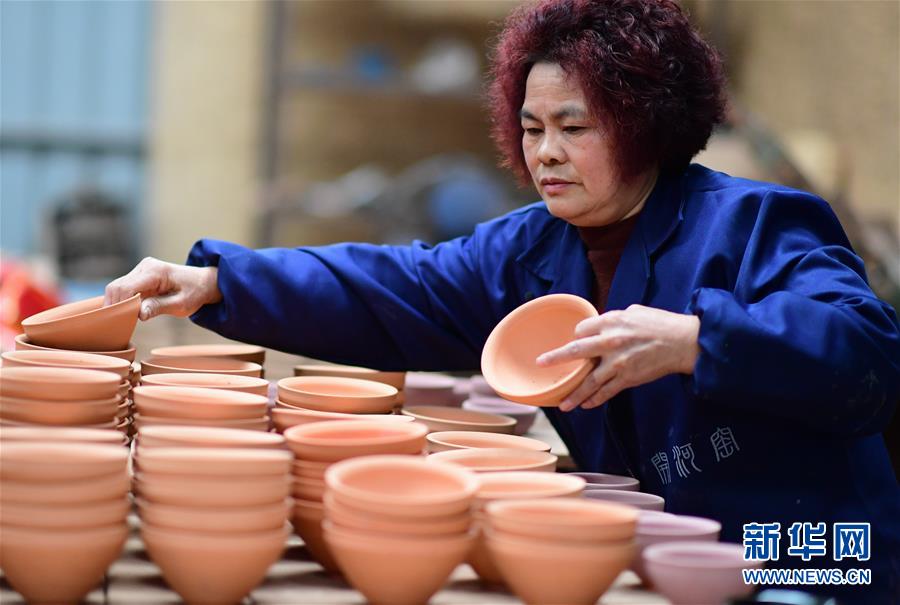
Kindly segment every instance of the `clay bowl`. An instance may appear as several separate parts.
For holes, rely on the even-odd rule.
[[[498,533],[534,538],[562,544],[583,542],[594,543],[634,540],[639,510],[626,505],[574,498],[542,498],[519,500],[501,500],[488,503],[484,508],[488,525]]]
[[[268,397],[269,382],[265,379],[239,375],[206,373],[161,373],[142,377],[141,384],[147,386],[200,387],[214,389],[221,389],[248,393]]]
[[[324,508],[322,502],[296,500],[293,513],[292,524],[296,533],[303,541],[306,548],[311,556],[326,570],[332,572],[338,572],[338,566],[325,542],[322,531],[322,522],[324,518]]]
[[[294,475],[293,480],[291,493],[294,498],[310,501],[322,501],[326,490],[326,485],[323,479],[317,478],[306,477]]]
[[[316,376],[300,376],[279,380],[277,388],[277,396],[280,401],[290,405],[319,411],[330,412],[377,414],[390,412],[393,408],[399,391],[395,387],[374,381],[340,377]]]
[[[338,527],[326,520],[322,524],[324,538],[340,567],[347,581],[364,595],[369,602],[408,605],[426,603],[443,586],[454,569],[463,562],[471,547],[475,536],[471,533],[464,533],[453,536],[402,538],[397,536],[377,537]]]
[[[625,491],[638,491],[640,484],[638,480],[632,477],[602,473],[576,472],[567,474],[582,477],[587,483],[585,489],[588,490],[609,489]]]
[[[262,374],[262,366],[256,363],[221,357],[206,358],[196,357],[164,357],[160,358],[152,357],[141,362],[141,377],[155,374],[170,373],[210,373],[246,376],[260,378]]]
[[[126,470],[109,475],[71,481],[56,481],[43,483],[10,481],[4,480],[3,487],[0,491],[0,500],[4,505],[8,502],[27,504],[79,504],[112,500],[124,497],[131,489],[131,478]]]
[[[269,421],[267,417],[261,417],[253,419],[227,419],[223,420],[213,419],[201,419],[180,418],[145,416],[136,413],[133,418],[135,426],[139,431],[145,428],[155,426],[184,426],[237,429],[259,431],[269,431]]]
[[[283,432],[293,426],[317,422],[337,420],[366,420],[400,422],[413,422],[414,418],[407,416],[391,414],[350,414],[335,412],[324,412],[316,410],[310,410],[276,402],[276,407],[272,408],[270,412],[274,425],[279,432]]]
[[[406,377],[406,372],[382,371],[364,367],[340,365],[312,364],[301,364],[293,367],[294,376],[324,376],[353,378],[380,382],[395,387],[398,391],[404,389]]]
[[[72,350],[101,351],[118,350],[126,348],[134,331],[138,318],[141,300],[139,294],[104,308],[102,296],[63,305],[32,315],[21,322],[22,328],[30,340],[36,344],[47,347]]]
[[[142,472],[168,474],[195,474],[207,477],[245,475],[261,476],[274,475],[286,475],[290,473],[293,457],[289,451],[246,448],[216,448],[166,447],[145,449],[142,447],[137,458]]]
[[[421,457],[407,456],[366,456],[355,459],[346,460],[329,467],[325,474],[325,482],[337,501],[374,513],[401,514],[418,517],[443,516],[462,513],[468,510],[479,485],[476,475],[453,465],[427,461]]]
[[[45,367],[1,367],[0,372],[0,396],[7,398],[18,398],[49,401],[97,400],[114,398],[119,382],[119,377],[110,372],[84,369]]]
[[[536,419],[538,411],[534,406],[529,406],[508,401],[498,397],[490,397],[478,396],[469,398],[462,403],[463,410],[502,415],[512,418],[517,421],[512,431],[514,435],[524,435],[533,425]]]
[[[31,341],[26,334],[20,334],[15,337],[15,350],[19,351],[30,350],[53,351],[58,351],[88,353],[118,358],[123,359],[130,362],[134,362],[136,355],[136,348],[132,342],[128,343],[127,348],[119,350],[103,351],[72,351],[68,349],[61,349],[57,348],[40,346]]]
[[[446,536],[467,533],[471,527],[472,517],[467,512],[439,517],[430,517],[425,520],[394,515],[374,514],[362,508],[358,508],[336,500],[332,493],[326,493],[323,498],[325,517],[336,526],[360,532],[364,534],[373,534],[385,536]]]
[[[98,585],[110,564],[117,559],[122,550],[129,531],[125,522],[101,527],[66,529],[5,526],[0,531],[3,535],[2,566],[5,577],[9,584],[30,603],[78,603],[92,589]]]
[[[4,443],[0,451],[0,480],[33,483],[65,482],[112,475],[126,471],[129,453],[126,449],[115,445],[71,443],[26,442]]]
[[[753,586],[744,583],[741,569],[762,568],[764,561],[743,560],[744,549],[742,545],[702,541],[704,542],[674,542],[652,545],[643,550],[643,565],[655,589],[676,605],[688,605],[698,603],[721,603],[751,594]]]
[[[156,357],[203,357],[207,358],[224,357],[264,365],[266,351],[263,347],[246,344],[224,343],[222,344],[207,344],[158,347],[151,350],[151,356]]]
[[[582,321],[598,314],[592,303],[582,298],[568,294],[552,294],[537,298],[515,309],[496,326],[487,339],[482,353],[481,364],[485,380],[503,398],[523,404],[554,407],[578,386],[591,370],[595,362],[590,359],[572,361],[548,367],[538,367],[535,359],[543,353],[560,347],[573,340],[576,326]]]
[[[115,417],[119,406],[124,400],[117,396],[108,399],[100,400],[56,401],[47,401],[0,397],[0,418],[27,423],[60,426],[75,426],[95,424],[106,422]]]
[[[270,566],[281,558],[291,529],[287,526],[268,531],[232,533],[178,530],[159,527],[144,523],[141,528],[141,536],[151,559],[160,569],[167,584],[188,603],[237,603],[264,579]]]
[[[492,500],[511,499],[529,499],[549,497],[575,497],[580,496],[585,484],[582,479],[564,474],[529,471],[512,471],[508,472],[484,473],[479,476],[479,488],[476,494],[476,503],[481,503]]]
[[[450,462],[480,473],[506,471],[535,471],[554,472],[558,460],[557,456],[548,452],[506,448],[472,448],[440,452],[428,456],[427,461],[432,462]]]
[[[516,423],[514,419],[504,416],[441,406],[413,406],[404,408],[401,413],[405,415],[411,416],[429,428],[429,432],[454,431],[475,431],[511,434]]]
[[[469,392],[471,398],[479,398],[483,397],[488,398],[498,398],[496,391],[488,384],[483,375],[477,374],[469,377]]]
[[[268,411],[268,400],[265,396],[222,389],[211,389],[196,387],[156,386],[140,386],[133,389],[133,398],[137,411],[143,416],[171,418],[227,420],[258,419]]]
[[[642,511],[638,519],[636,538],[638,550],[638,555],[632,565],[632,569],[641,579],[645,584],[650,585],[650,580],[643,563],[642,553],[648,546],[667,542],[688,541],[695,542],[699,541],[714,542],[718,540],[722,524],[714,520],[698,517],[676,515],[646,511]]]
[[[658,511],[664,511],[665,500],[661,497],[653,494],[633,491],[606,489],[585,489],[584,493],[584,497],[589,499],[602,500],[630,505],[643,510]]]
[[[272,504],[225,508],[211,507],[206,508],[198,507],[175,506],[149,502],[137,497],[136,502],[138,513],[142,521],[155,527],[179,530],[187,530],[232,533],[249,532],[258,532],[282,528],[289,518],[295,502],[290,498]]]
[[[302,475],[310,477],[324,479],[324,474],[328,467],[331,466],[332,462],[319,462],[299,459],[295,459],[292,464],[292,472],[296,475]]]
[[[0,512],[0,526],[13,526],[51,529],[55,528],[63,530],[108,526],[126,522],[126,518],[131,509],[131,500],[126,496],[105,501],[91,502],[81,504],[62,504],[20,503],[4,502]]]
[[[142,472],[135,474],[137,490],[140,496],[149,502],[188,507],[241,507],[271,504],[281,502],[290,495],[291,479],[287,475],[206,477],[188,474],[166,474]]]
[[[111,431],[99,429],[88,429],[65,427],[4,427],[0,428],[0,442],[35,442],[101,444],[123,445],[124,441],[122,436]]]
[[[455,390],[457,383],[456,379],[448,375],[419,372],[412,372],[407,374],[406,383],[404,393],[405,404],[417,406],[425,405],[459,407],[461,400]]]
[[[90,353],[56,350],[24,350],[20,351],[9,351],[2,353],[3,365],[7,367],[67,367],[114,372],[123,380],[127,380],[130,372],[130,363],[123,359]]]
[[[342,460],[347,458],[377,454],[419,454],[424,448],[427,429],[416,423],[401,423],[365,420],[351,421],[340,420],[307,424],[291,427],[284,432],[288,445],[299,459],[325,462]]]
[[[627,568],[635,555],[636,549],[633,541],[603,542],[592,544],[584,542],[562,544],[540,539],[520,538],[485,530],[488,552],[509,588],[527,604],[562,603],[574,605],[593,605],[612,584],[621,572]]]
[[[237,429],[206,427],[178,426],[148,426],[139,431],[139,443],[141,448],[169,447],[222,448],[249,448],[286,449],[286,441],[282,435]]]
[[[549,452],[551,446],[536,439],[504,434],[469,431],[443,431],[431,433],[426,437],[429,453],[461,449],[480,448],[507,448]]]

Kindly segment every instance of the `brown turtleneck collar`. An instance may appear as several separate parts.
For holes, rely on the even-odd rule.
[[[595,304],[598,310],[602,313],[605,309],[612,281],[618,264],[626,244],[636,225],[640,212],[630,217],[612,224],[599,227],[578,227],[578,232],[586,247],[587,255],[595,276]]]

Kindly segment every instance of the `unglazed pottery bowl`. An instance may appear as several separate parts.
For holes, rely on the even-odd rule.
[[[258,532],[275,530],[282,528],[291,515],[295,502],[290,498],[272,504],[225,508],[176,506],[149,502],[137,497],[136,502],[138,513],[142,521],[161,528],[229,533]]]
[[[395,387],[380,382],[353,378],[325,376],[300,376],[282,379],[278,382],[277,391],[278,399],[287,404],[303,408],[327,412],[356,413],[389,413],[393,408],[399,391]]]
[[[141,368],[142,376],[165,373],[212,373],[247,376],[260,378],[263,370],[261,364],[224,357],[164,357],[158,358],[152,357],[141,362]]]
[[[118,376],[111,372],[70,368],[42,367],[1,367],[0,372],[0,396],[7,398],[18,398],[49,401],[95,400],[108,399],[115,397],[120,380]]]
[[[5,442],[0,449],[0,477],[4,482],[11,481],[30,483],[46,483],[76,481],[120,473],[126,471],[128,460],[128,450],[116,445],[98,444],[34,442]]]
[[[101,351],[120,350],[127,347],[136,325],[140,309],[140,294],[104,308],[102,296],[63,305],[31,316],[22,321],[22,327],[25,333],[32,342],[41,346],[68,350]]]
[[[177,506],[216,507],[243,507],[257,505],[268,505],[284,501],[290,495],[291,479],[286,475],[205,477],[201,475],[148,473],[142,472],[134,474],[138,495],[150,502]]]
[[[482,503],[487,501],[505,499],[529,499],[549,497],[575,497],[580,496],[585,484],[582,479],[564,474],[529,471],[511,471],[505,472],[486,473],[479,475],[479,486],[476,496],[476,503]]]
[[[479,473],[506,471],[535,471],[554,472],[558,460],[557,456],[548,452],[506,448],[470,448],[435,453],[428,456],[427,461],[432,462],[448,462],[459,465]]]
[[[9,526],[67,530],[71,529],[92,528],[124,524],[131,509],[131,498],[121,496],[114,499],[94,502],[61,504],[22,503],[4,502],[0,510],[0,527]]]
[[[585,498],[608,501],[631,505],[643,510],[656,511],[664,511],[665,500],[659,496],[642,492],[610,489],[590,489],[586,487],[584,494]]]
[[[576,498],[543,498],[520,500],[500,500],[488,503],[484,509],[489,524],[496,532],[540,539],[562,544],[584,542],[593,543],[632,540],[635,535],[638,516],[638,510],[631,506]]]
[[[608,489],[630,491],[638,491],[640,484],[638,480],[632,477],[602,473],[578,472],[569,473],[569,474],[581,477],[587,482],[585,489],[587,490]]]
[[[402,423],[366,420],[338,420],[293,426],[284,432],[286,440],[298,459],[325,462],[331,462],[353,457],[377,454],[419,454],[425,447],[426,428],[416,423]]]
[[[542,354],[573,341],[576,327],[581,321],[599,315],[590,301],[570,294],[552,294],[537,298],[519,307],[506,316],[493,330],[486,341],[481,358],[482,374],[490,386],[503,398],[523,404],[554,407],[578,386],[590,371],[595,362],[591,359],[577,360],[546,367],[537,366],[536,359]]]
[[[533,425],[536,419],[538,411],[535,407],[513,402],[497,397],[473,396],[463,402],[461,407],[465,410],[502,415],[515,419],[516,423],[513,429],[513,435],[524,435]]]
[[[305,409],[277,402],[275,407],[270,410],[273,423],[277,430],[282,433],[290,427],[309,423],[339,420],[365,420],[401,422],[413,422],[414,418],[407,416],[391,414],[353,414],[334,412],[326,412]]]
[[[63,426],[81,426],[107,422],[116,416],[118,407],[124,400],[117,396],[108,399],[98,400],[54,401],[31,400],[27,399],[0,397],[0,418],[8,420],[44,425]]]
[[[11,427],[5,426],[0,428],[0,442],[34,442],[71,443],[124,445],[123,437],[111,431],[100,429],[89,429],[66,427]]]
[[[143,472],[181,474],[198,474],[207,477],[245,475],[255,476],[284,475],[290,474],[293,457],[289,451],[283,450],[252,448],[217,448],[167,447],[146,449],[141,447],[138,457],[140,468]]]
[[[446,516],[421,518],[373,513],[362,508],[355,507],[335,499],[334,494],[326,493],[323,499],[325,510],[325,517],[337,526],[367,534],[379,534],[385,536],[428,536],[455,535],[468,532],[471,526],[472,516],[466,512]]]
[[[131,478],[127,471],[121,471],[110,475],[72,481],[32,482],[4,481],[2,490],[0,490],[0,503],[12,502],[26,504],[79,504],[105,501],[122,498],[129,492],[131,485]]]
[[[330,572],[338,572],[338,566],[329,548],[324,539],[322,529],[322,522],[324,518],[324,508],[322,502],[296,500],[293,513],[292,524],[296,533],[303,541],[310,555],[326,570]]]
[[[269,382],[265,379],[247,376],[228,374],[202,373],[165,373],[163,374],[153,374],[142,377],[141,384],[145,386],[160,386],[197,387],[228,390],[253,394],[268,397]]]
[[[207,427],[238,429],[260,431],[269,431],[269,418],[264,416],[252,419],[229,419],[181,418],[144,416],[140,414],[134,414],[134,425],[139,431],[145,428],[153,426],[184,426]]]
[[[472,431],[443,431],[430,433],[427,437],[429,453],[459,449],[482,448],[509,448],[548,452],[552,449],[548,443],[532,438],[496,433],[488,433]]]
[[[130,363],[126,360],[99,354],[57,350],[21,350],[2,352],[3,367],[66,367],[114,372],[123,380],[127,380],[131,367]]]
[[[301,364],[293,367],[294,376],[321,376],[353,378],[380,382],[394,387],[399,390],[403,390],[406,378],[406,372],[382,371],[364,367],[340,365],[312,364]]]
[[[475,431],[511,434],[516,423],[514,419],[505,416],[441,406],[410,406],[403,409],[402,414],[411,416],[429,428],[429,432],[454,431]]]
[[[286,448],[286,441],[283,436],[271,433],[238,429],[209,427],[175,426],[149,426],[141,429],[139,433],[140,448],[163,447],[208,447],[219,448],[226,447],[280,449]]]
[[[202,357],[206,358],[223,357],[264,365],[266,350],[262,347],[254,345],[231,343],[222,344],[207,344],[158,347],[151,350],[151,355],[155,357]]]
[[[71,352],[91,353],[123,359],[130,362],[134,362],[136,355],[136,347],[130,341],[125,349],[106,351],[88,351],[80,350]],[[69,353],[70,349],[61,349],[57,348],[40,346],[31,341],[26,334],[20,334],[15,337],[15,350],[68,351]]]
[[[424,405],[459,407],[461,400],[455,392],[457,380],[450,376],[441,374],[418,372],[409,372],[406,378],[406,385],[404,391],[405,405],[417,406]]]
[[[266,414],[268,407],[268,400],[265,396],[222,389],[211,389],[196,387],[155,386],[140,386],[133,389],[133,398],[136,409],[142,416],[149,417],[198,419],[233,420],[258,419]]]
[[[677,515],[647,511],[642,511],[638,519],[636,541],[639,552],[633,563],[632,568],[646,585],[650,585],[650,580],[644,567],[642,553],[650,545],[669,542],[686,541],[698,541],[717,542],[722,525],[717,521],[699,517]]]
[[[764,561],[744,561],[744,549],[742,545],[703,541],[699,542],[673,542],[651,545],[643,551],[643,566],[655,589],[676,605],[692,605],[698,603],[723,603],[729,600],[749,595],[753,590],[753,586],[744,583],[741,569],[762,568]]]

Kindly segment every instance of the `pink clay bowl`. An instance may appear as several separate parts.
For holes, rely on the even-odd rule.
[[[95,351],[121,350],[127,347],[136,325],[140,308],[140,294],[111,305],[103,307],[103,296],[96,297],[63,305],[32,315],[21,322],[23,330],[31,341],[41,346],[61,349]]]
[[[484,508],[488,525],[498,532],[539,539],[558,544],[587,542],[591,543],[629,541],[634,540],[639,510],[626,505],[572,498],[542,498],[526,500],[501,500],[488,503]]]
[[[580,384],[596,362],[590,359],[573,361],[540,368],[535,362],[539,355],[567,344],[573,340],[576,326],[583,320],[597,316],[597,311],[588,300],[568,294],[552,294],[537,298],[518,307],[505,317],[493,330],[486,341],[481,358],[482,374],[489,385],[503,398],[523,404],[554,407]]]
[[[638,491],[640,484],[638,480],[632,477],[603,473],[581,472],[573,472],[568,474],[581,477],[587,482],[585,489],[589,490],[608,489],[630,491]]]
[[[338,421],[319,422],[291,427],[284,432],[286,440],[298,459],[325,462],[332,462],[348,458],[378,454],[419,454],[424,448],[427,429],[416,423],[398,423],[379,421],[361,420],[355,421],[342,420]]]
[[[299,376],[280,380],[277,384],[277,396],[279,401],[289,405],[319,411],[364,414],[378,414],[390,412],[394,407],[398,393],[395,387],[376,381],[353,378],[324,376]]]
[[[15,350],[20,351],[20,350],[59,351],[85,353],[90,353],[123,359],[129,362],[134,362],[136,355],[136,348],[132,342],[128,343],[127,348],[119,350],[103,351],[86,351],[82,350],[74,351],[67,349],[40,346],[31,341],[26,334],[20,334],[15,337]]]
[[[139,434],[139,443],[141,448],[167,447],[220,448],[224,447],[278,449],[286,449],[286,441],[282,435],[252,430],[195,426],[147,426],[140,429]]]
[[[650,545],[670,542],[685,541],[695,542],[699,541],[714,542],[718,540],[721,528],[721,524],[715,520],[697,517],[642,511],[639,517],[637,526],[636,541],[639,552],[632,566],[632,570],[641,578],[645,585],[650,585],[650,580],[643,563],[642,553]]]
[[[213,389],[220,389],[259,395],[267,398],[269,382],[265,379],[248,376],[208,373],[170,373],[152,374],[141,378],[141,384],[147,386],[199,387]]]
[[[664,511],[665,500],[659,496],[642,492],[625,490],[603,489],[590,489],[586,488],[584,492],[584,497],[590,499],[607,501],[630,505],[643,510],[654,511]]]
[[[256,363],[223,357],[152,357],[141,362],[141,368],[142,376],[165,373],[210,373],[246,376],[260,378],[262,374],[262,366]]]
[[[3,367],[67,367],[112,372],[118,375],[121,380],[127,380],[130,372],[130,364],[127,360],[91,353],[83,353],[74,351],[52,350],[23,350],[19,351],[9,351],[2,353]]]
[[[258,419],[266,414],[268,409],[268,400],[265,396],[222,389],[213,389],[194,387],[156,386],[138,386],[133,391],[133,399],[138,412],[144,416],[169,418],[235,420]]]
[[[447,462],[462,466],[470,470],[481,473],[508,471],[528,471],[555,472],[558,457],[548,452],[507,448],[470,448],[439,452],[428,456],[427,461],[432,462]]]
[[[120,378],[112,372],[71,368],[41,367],[0,367],[0,395],[4,398],[17,398],[41,401],[105,400],[115,397]]]
[[[427,426],[430,432],[455,431],[473,431],[511,434],[516,423],[514,419],[504,416],[449,407],[432,406],[416,406],[404,407],[401,413],[414,418],[418,422]]]
[[[744,561],[744,549],[742,545],[702,541],[698,542],[674,542],[651,545],[643,551],[643,564],[647,574],[656,590],[676,605],[692,605],[698,603],[723,603],[729,600],[749,595],[753,590],[753,586],[744,583],[741,569],[762,568],[764,561]]]
[[[461,449],[482,448],[507,448],[549,452],[551,446],[540,440],[518,436],[495,433],[487,433],[472,431],[443,431],[430,433],[427,437],[429,453]]]

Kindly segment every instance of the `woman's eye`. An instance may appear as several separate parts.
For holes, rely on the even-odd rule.
[[[563,128],[563,131],[570,134],[576,134],[585,130],[585,127],[579,126],[567,126]]]
[[[537,136],[541,134],[542,133],[542,129],[533,127],[528,128],[527,126],[524,130],[526,134],[530,135],[531,136]]]

